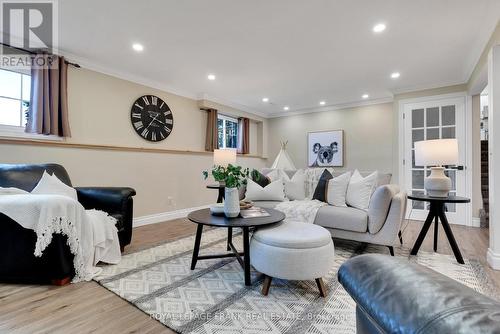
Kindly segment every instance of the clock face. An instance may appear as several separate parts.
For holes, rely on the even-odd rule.
[[[173,115],[168,105],[161,99],[153,95],[144,95],[135,101],[131,109],[131,121],[134,129],[140,136],[149,141],[156,142],[166,139],[172,131],[173,127]]]

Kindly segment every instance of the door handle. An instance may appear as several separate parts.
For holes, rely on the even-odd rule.
[[[466,168],[462,165],[459,165],[455,166],[446,166],[446,168],[451,169],[453,169],[462,171]]]

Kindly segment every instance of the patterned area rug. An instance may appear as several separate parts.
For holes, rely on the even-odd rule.
[[[274,279],[268,297],[261,296],[262,275],[254,271],[252,275],[253,286],[245,287],[243,283],[243,272],[238,262],[233,258],[206,260],[199,261],[195,270],[191,271],[190,266],[194,235],[123,256],[120,265],[103,266],[103,273],[96,279],[100,284],[170,328],[181,333],[355,333],[355,303],[338,282],[336,276],[339,266],[351,257],[364,253],[388,253],[388,248],[379,246],[364,246],[358,243],[335,240],[335,263],[330,272],[324,279],[328,289],[328,298],[320,298],[314,281],[294,282]],[[419,252],[417,257],[408,257],[409,249],[396,249],[397,255],[431,268],[464,284],[484,294],[497,298],[498,294],[493,283],[489,281],[482,265],[477,260],[466,260],[464,265],[457,264],[454,257],[435,253]],[[227,231],[223,228],[204,231],[200,254],[225,252]],[[233,242],[241,250],[241,234],[235,235]]]

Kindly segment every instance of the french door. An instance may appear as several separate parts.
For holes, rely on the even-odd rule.
[[[459,148],[459,164],[455,166],[446,166],[445,174],[452,179],[452,186],[451,195],[466,196],[466,174],[465,170],[466,152],[465,102],[465,96],[404,104],[404,119],[404,180],[407,192],[417,194],[424,194],[424,178],[430,174],[430,166],[415,166],[415,152],[414,143],[423,140],[457,138]],[[466,225],[466,205],[447,204],[447,216],[450,223]],[[409,201],[408,219],[425,220],[428,213],[428,203],[417,201]]]

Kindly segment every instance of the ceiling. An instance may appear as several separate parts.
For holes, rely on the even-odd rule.
[[[500,0],[289,0],[181,0],[124,1],[120,0],[59,0],[59,46],[61,53],[72,57],[84,66],[193,98],[203,98],[223,103],[265,116],[274,116],[284,113],[283,106],[289,106],[289,112],[312,111],[360,102],[362,94],[369,94],[367,101],[382,101],[392,98],[394,93],[462,83],[466,82],[500,17]],[[381,21],[388,27],[383,33],[375,34],[371,28]],[[132,49],[132,43],[142,43],[145,51],[138,53]],[[401,72],[400,78],[391,80],[390,73]],[[206,78],[211,72],[217,76],[212,82]],[[262,102],[263,97],[269,97],[269,103]],[[325,106],[319,107],[320,100],[326,101]]]

